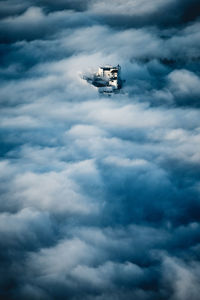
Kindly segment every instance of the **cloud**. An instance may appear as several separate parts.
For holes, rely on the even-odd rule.
[[[166,257],[164,260],[164,268],[166,269],[166,273],[165,277],[166,283],[172,281],[173,279],[172,289],[173,293],[170,299],[187,299],[190,297],[195,298],[193,299],[198,299],[199,289],[199,279],[198,281],[199,272],[198,267],[191,263],[190,267],[186,265],[182,262],[177,259],[169,258],[171,257]],[[170,279],[170,275],[172,276]]]
[[[87,17],[79,13],[74,13],[69,10],[58,11],[46,13],[44,11],[41,7],[31,6],[24,12],[19,15],[13,16],[9,16],[0,21],[0,25],[1,33],[0,38],[3,43],[8,43],[21,40],[33,40],[37,39],[54,34],[59,30],[68,27],[75,27],[81,24],[83,25],[87,24],[91,24]]]
[[[200,92],[199,83],[200,85],[200,78],[195,74],[189,71],[185,70],[176,70],[169,74],[170,88],[172,90],[173,94],[179,98],[193,98],[194,102],[194,98],[198,99]]]
[[[0,276],[0,298],[17,300],[30,299],[115,300],[131,299],[146,300],[165,299],[175,300],[192,298],[198,300],[199,270],[199,211],[200,207],[199,188],[199,148],[200,144],[199,115],[199,26],[197,1],[136,1],[56,1],[2,1],[1,25],[0,112],[0,191],[1,195],[0,212],[0,231],[1,235],[0,260],[4,276]],[[122,67],[121,76],[124,82],[121,92],[111,96],[99,95],[97,89],[82,79],[83,74],[95,72],[99,65],[118,64]]]
[[[114,2],[109,2],[109,4],[107,7],[105,2],[102,3],[95,1],[93,7],[94,11],[98,11],[100,13],[112,14],[133,15],[141,15],[150,14],[160,9],[167,4],[162,0],[149,1],[143,0],[140,2],[137,0],[131,1],[127,1],[124,5],[121,0],[117,0]],[[167,5],[169,5],[171,1],[168,1]]]
[[[27,2],[22,1],[18,1],[14,0],[15,1],[4,0],[6,1],[1,1],[1,9],[0,16],[1,18],[5,18],[11,16],[17,15],[23,13],[30,5],[30,1],[25,1]]]
[[[37,0],[36,2],[38,6],[44,7],[49,10],[55,11],[56,10],[68,10],[83,11],[87,10],[88,7],[91,1],[89,0],[74,0],[73,2],[69,0],[59,0],[55,2],[56,1],[50,0]]]
[[[185,22],[192,21],[199,17],[199,5],[196,0],[192,1],[184,0],[186,1],[173,1],[153,0],[149,1],[145,0],[141,1],[137,0],[124,2],[120,0],[116,0],[114,1],[94,1],[91,6],[92,12],[96,14],[105,22],[106,22],[112,26],[123,27],[137,27],[150,25],[165,26],[169,27],[179,25]],[[164,14],[166,10],[168,13]]]

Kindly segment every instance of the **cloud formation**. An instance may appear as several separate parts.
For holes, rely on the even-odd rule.
[[[200,146],[199,107],[200,88],[199,57],[199,6],[197,1],[164,1],[160,0],[126,1],[65,1],[61,0],[13,1],[2,1],[0,27],[1,51],[0,84],[0,137],[1,141],[0,180],[0,230],[1,236],[0,257],[2,270],[0,278],[0,298],[17,300],[62,299],[110,300],[114,299],[161,300],[199,300],[200,218],[200,156],[198,150]],[[82,79],[82,74],[95,71],[99,65],[109,64],[122,66],[122,78],[125,82],[121,93],[110,97],[100,96],[95,88]]]

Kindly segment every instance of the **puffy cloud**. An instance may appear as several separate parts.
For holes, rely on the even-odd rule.
[[[200,82],[200,78],[195,74],[189,71],[185,70],[176,70],[169,74],[170,86],[170,88],[176,96],[180,98],[184,97],[189,98],[198,98],[200,94],[200,86],[199,88]]]
[[[1,33],[0,38],[2,42],[7,43],[22,40],[33,40],[47,37],[50,35],[57,33],[58,30],[61,30],[67,27],[76,27],[81,25],[90,24],[94,22],[92,20],[88,20],[87,15],[86,16],[77,12],[78,13],[74,13],[70,10],[57,11],[53,12],[46,13],[41,7],[31,6],[25,11],[19,15],[9,16],[0,21],[0,25]]]
[[[124,4],[121,0],[117,0],[113,2],[109,1],[109,5],[106,6],[106,2],[101,2],[95,1],[93,5],[94,12],[95,11],[96,11],[100,13],[111,14],[116,14],[121,15],[119,14],[128,15],[142,15],[151,13],[156,11],[160,9],[164,6],[165,8],[166,2],[162,0],[146,1],[147,0],[137,1],[139,0],[128,1]],[[172,1],[167,1],[167,5],[171,4]]]
[[[194,299],[198,299],[199,291],[199,267],[197,262],[197,266],[193,261],[189,266],[185,264],[177,259],[169,258],[171,257],[166,257],[164,260],[164,266],[165,272],[166,272],[164,276],[165,280],[165,284],[169,283],[170,284],[171,282],[172,294],[169,299],[179,300],[180,299],[187,299],[191,297]]]
[[[1,200],[0,209],[0,227],[1,237],[0,258],[4,277],[0,278],[1,299],[68,299],[72,300],[129,299],[147,300],[156,299],[198,299],[199,271],[199,210],[200,206],[199,187],[199,150],[200,144],[199,113],[199,29],[197,1],[89,1],[39,1],[3,1],[0,24],[2,44],[0,48],[1,54],[0,83],[1,96],[0,103],[0,136],[1,140],[0,183]],[[82,74],[95,72],[98,66],[108,64],[121,64],[124,83],[121,93],[108,97],[99,94],[95,88],[82,79]]]
[[[199,5],[197,0],[190,1],[186,0],[182,1],[178,0],[176,1],[150,0],[152,1],[142,0],[143,1],[136,0],[123,2],[122,0],[108,1],[97,1],[92,2],[92,11],[102,18],[104,21],[108,22],[111,26],[126,27],[135,27],[149,25],[172,26],[196,19],[199,15]],[[167,11],[167,14],[164,13]]]

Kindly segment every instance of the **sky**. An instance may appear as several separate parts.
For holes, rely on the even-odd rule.
[[[0,5],[0,196],[0,300],[7,300],[199,300],[200,290],[200,88],[200,5],[198,0],[19,0],[1,0]],[[121,65],[121,77],[125,82],[121,92],[110,97],[100,95],[95,87],[82,80],[82,75],[97,71],[100,65]]]

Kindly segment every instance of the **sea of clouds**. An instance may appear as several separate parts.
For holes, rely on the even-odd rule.
[[[0,299],[9,300],[198,300],[200,292],[200,21],[200,5],[198,0],[27,0],[2,0],[0,4],[0,155],[0,236]],[[97,89],[80,78],[86,72],[96,72],[99,65],[121,65],[124,87],[119,95],[99,96]]]

